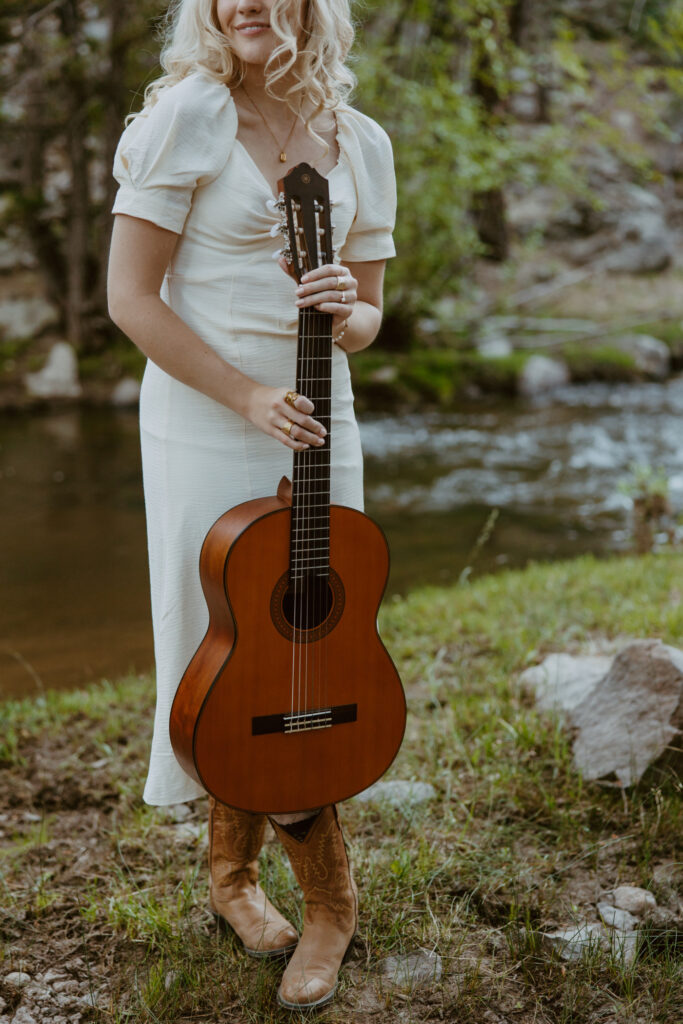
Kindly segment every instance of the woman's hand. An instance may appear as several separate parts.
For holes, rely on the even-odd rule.
[[[287,395],[295,392],[283,387],[277,388],[255,384],[248,399],[246,418],[265,433],[295,451],[302,451],[310,447],[322,447],[326,433],[324,426],[309,415],[314,411],[314,404],[304,395],[298,395],[293,405],[285,400]]]
[[[358,298],[358,282],[346,267],[340,264],[327,264],[313,270],[304,275],[296,291],[296,304],[298,308],[314,308],[320,311],[333,314],[333,335],[344,329]],[[280,264],[286,272],[290,272],[288,265],[281,259]]]

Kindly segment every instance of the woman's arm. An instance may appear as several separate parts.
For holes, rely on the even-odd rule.
[[[304,396],[299,396],[295,408],[285,403],[284,397],[293,384],[286,382],[280,389],[258,384],[225,361],[190,328],[160,297],[160,290],[166,270],[180,235],[146,220],[117,213],[112,234],[108,272],[108,301],[110,317],[147,357],[167,373],[241,415],[269,435],[294,450],[323,443],[324,427],[310,416],[314,405]],[[289,420],[295,424],[291,439],[281,429]]]

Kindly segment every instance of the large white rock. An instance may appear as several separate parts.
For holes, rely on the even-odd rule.
[[[0,305],[0,331],[7,339],[22,339],[35,337],[48,327],[57,324],[59,317],[59,312],[54,306],[40,295],[28,298],[5,298]]]
[[[683,652],[655,640],[633,641],[620,650],[615,657],[596,655],[577,657],[559,653],[548,656],[541,665],[526,670],[520,677],[520,684],[535,694],[537,706],[543,710],[562,713],[573,730],[573,753],[575,766],[589,781],[615,775],[621,785],[628,786],[638,781],[648,766],[673,747],[683,748]]]
[[[535,694],[537,706],[543,710],[570,712],[588,696],[608,671],[614,658],[605,655],[583,656],[574,656],[564,653],[554,653],[547,656],[541,665],[531,667],[522,673],[519,680],[521,685]]]
[[[517,388],[520,394],[529,397],[567,385],[570,381],[570,372],[567,366],[563,361],[540,355],[532,355],[526,362],[520,373],[517,383]]]
[[[683,728],[683,652],[656,640],[632,642],[616,656],[607,674],[571,712],[571,719],[575,732],[573,750],[575,767],[589,780],[596,780],[614,774],[622,786],[628,786],[637,782],[648,767],[664,753]]]
[[[78,379],[78,366],[75,352],[71,345],[65,342],[57,342],[52,346],[43,369],[35,373],[26,374],[24,380],[28,394],[33,397],[48,398],[76,398],[81,396],[82,389]]]

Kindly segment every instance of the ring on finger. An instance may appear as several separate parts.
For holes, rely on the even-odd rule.
[[[338,276],[337,279],[336,290],[343,292],[346,288],[346,275]]]
[[[342,290],[340,301],[343,304],[347,303],[346,302],[346,297],[344,292]]]
[[[293,421],[287,420],[285,424],[280,427],[281,431],[285,433],[289,437],[291,438],[291,432],[294,425]]]
[[[284,401],[291,406],[294,407],[295,403],[299,396],[299,393],[294,390],[289,390],[284,397]]]

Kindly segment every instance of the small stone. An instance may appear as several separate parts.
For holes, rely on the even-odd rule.
[[[79,987],[77,982],[72,979],[61,979],[63,980],[56,981],[53,986],[54,991],[60,993],[72,993],[77,992]]]
[[[526,362],[519,376],[517,383],[517,388],[520,394],[527,397],[532,397],[538,394],[547,392],[566,385],[570,382],[570,373],[566,364],[560,360],[541,355],[532,355]]]
[[[637,924],[637,919],[630,913],[626,910],[617,908],[607,903],[599,902],[597,905],[598,913],[605,924],[610,927],[625,932],[633,931]]]
[[[673,860],[669,860],[661,863],[654,867],[653,872],[653,879],[656,884],[665,888],[676,889],[683,881],[683,863]]]
[[[140,385],[138,381],[131,377],[123,377],[116,385],[111,395],[111,404],[117,407],[125,407],[134,406],[139,403],[140,393]]]
[[[17,971],[7,974],[4,981],[13,988],[23,988],[31,982],[31,976],[24,972]]]
[[[38,1024],[35,1018],[25,1006],[19,1006],[12,1019],[12,1024]],[[44,1020],[42,1024],[48,1024]]]
[[[53,968],[51,968],[41,976],[39,976],[40,980],[47,984],[51,984],[56,981],[63,979],[64,976],[62,972],[57,970]]]
[[[597,923],[580,922],[575,925],[549,933],[545,933],[541,936],[543,944],[549,949],[559,953],[562,959],[569,961],[578,961],[604,943],[605,933],[602,924]]]
[[[380,782],[375,783],[357,795],[355,799],[362,803],[370,803],[374,804],[387,803],[399,810],[405,810],[437,798],[435,787],[429,783],[399,780],[392,781]]]
[[[477,347],[478,354],[483,358],[496,359],[500,359],[505,358],[511,355],[513,351],[513,346],[507,337],[503,335],[490,335],[482,338]]]
[[[371,372],[370,379],[373,383],[392,383],[398,378],[398,371],[397,367],[388,364],[378,368]]]
[[[164,808],[167,815],[175,822],[183,822],[192,816],[192,807],[187,803],[178,803],[180,804],[169,805]]]
[[[635,959],[637,954],[639,937],[637,931],[633,930],[624,932],[618,931],[613,932],[610,939],[610,952],[614,958],[621,961],[624,966],[630,966]]]
[[[616,888],[611,894],[611,903],[619,909],[627,911],[633,915],[640,916],[647,911],[656,908],[656,899],[651,892],[642,888],[628,885],[624,885]]]
[[[382,979],[394,988],[411,991],[417,988],[426,987],[440,981],[442,976],[442,961],[440,955],[432,951],[420,951],[416,953],[388,957],[382,961],[380,966]]]
[[[208,843],[207,825],[189,822],[182,822],[173,826],[172,829],[175,842],[182,844],[191,844],[197,842],[201,845]]]
[[[56,342],[51,349],[43,369],[35,373],[26,374],[24,380],[27,391],[30,396],[49,399],[56,398],[73,398],[80,397],[82,389],[78,379],[78,370],[76,354],[72,346],[66,342]]]

